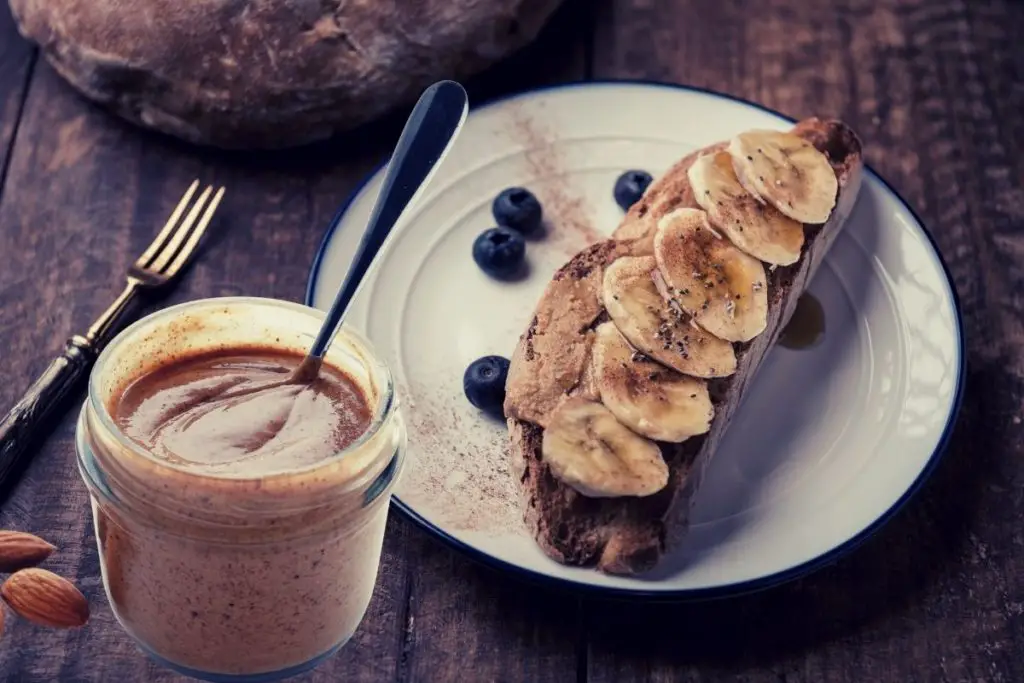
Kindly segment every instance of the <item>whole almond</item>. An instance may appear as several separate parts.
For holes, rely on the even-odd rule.
[[[37,568],[32,568],[19,571],[11,575],[0,587],[0,595],[10,608],[18,615],[36,624],[58,628],[78,627],[84,625],[89,617],[89,606],[85,597],[70,581],[48,570]]]
[[[30,533],[4,530],[0,532],[0,572],[9,573],[37,565],[45,560],[55,549],[53,545]]]

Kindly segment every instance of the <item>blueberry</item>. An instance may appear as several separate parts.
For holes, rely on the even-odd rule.
[[[628,211],[633,204],[640,199],[645,191],[652,181],[652,176],[647,172],[640,170],[628,170],[617,179],[614,189],[614,198],[623,210]]]
[[[464,374],[463,387],[467,398],[473,406],[497,417],[503,416],[503,404],[505,396],[505,385],[510,361],[504,357],[491,355],[479,358],[468,366]]]
[[[495,227],[487,230],[480,234],[474,242],[472,252],[474,261],[488,274],[497,278],[506,278],[516,273],[524,262],[525,252],[525,241],[519,233],[506,227]]]
[[[519,187],[513,187],[502,191],[494,200],[492,204],[492,213],[496,222],[500,226],[505,226],[523,234],[528,234],[537,230],[541,223],[542,209],[540,202],[529,190]]]

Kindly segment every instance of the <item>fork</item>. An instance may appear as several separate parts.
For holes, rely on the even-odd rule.
[[[163,288],[172,282],[193,255],[225,192],[223,186],[215,191],[208,185],[196,201],[192,201],[200,183],[196,179],[186,191],[160,232],[144,252],[127,270],[125,289],[96,320],[84,335],[73,335],[66,343],[61,355],[52,362],[0,422],[0,492],[7,493],[9,483],[39,431],[73,390],[92,365],[99,353],[113,337],[127,319],[126,312],[141,292]]]

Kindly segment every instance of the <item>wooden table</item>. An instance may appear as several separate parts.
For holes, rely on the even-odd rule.
[[[1012,682],[1024,680],[1024,434],[1024,289],[1024,4],[1011,0],[605,0],[571,2],[535,46],[470,85],[473,101],[551,81],[620,77],[656,79],[709,87],[758,101],[791,115],[839,114],[863,134],[868,160],[915,208],[935,235],[956,280],[963,307],[969,353],[967,399],[949,451],[925,489],[894,520],[855,553],[811,577],[761,594],[715,603],[649,606],[594,602],[525,585],[476,565],[430,538],[396,513],[390,520],[377,592],[356,638],[344,651],[304,681],[487,681],[572,682],[688,681],[801,682]],[[18,38],[5,6],[0,15],[0,406],[11,405],[72,331],[82,330],[116,292],[119,277],[193,177],[224,184],[230,189],[215,238],[170,302],[235,293],[301,300],[312,255],[335,207],[385,154],[397,135],[394,121],[371,127],[370,133],[286,154],[221,154],[191,147],[129,127],[81,100]],[[177,679],[149,663],[118,628],[103,596],[86,492],[76,471],[70,410],[45,443],[0,517],[0,527],[35,531],[62,549],[46,566],[75,579],[93,602],[94,619],[81,631],[48,631],[11,618],[0,641],[0,677],[9,681],[168,681]]]

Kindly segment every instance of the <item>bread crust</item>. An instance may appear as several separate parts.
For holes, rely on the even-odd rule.
[[[344,2],[340,0],[103,0],[9,0],[20,33],[35,43],[53,68],[80,92],[131,122],[193,142],[235,149],[275,149],[319,141],[377,118],[398,106],[411,104],[425,87],[442,78],[466,79],[534,40],[562,0],[418,0],[411,2]]]
[[[840,184],[836,208],[825,225],[806,226],[804,250],[795,265],[768,270],[768,322],[766,330],[749,342],[735,345],[738,366],[735,375],[708,381],[716,413],[709,432],[679,444],[659,443],[670,472],[668,486],[649,497],[587,498],[555,478],[541,458],[541,440],[547,416],[565,395],[582,395],[598,400],[588,370],[594,327],[608,317],[600,303],[600,283],[604,268],[619,256],[652,253],[656,224],[667,213],[681,207],[698,208],[686,172],[699,155],[724,148],[724,142],[690,153],[650,186],[642,199],[632,206],[611,238],[582,250],[556,273],[537,306],[530,325],[515,348],[509,373],[505,409],[512,447],[513,468],[519,481],[525,523],[545,553],[560,563],[595,567],[609,574],[633,574],[649,570],[686,533],[692,504],[706,469],[734,413],[763,360],[794,311],[797,302],[852,209],[858,193],[863,165],[861,143],[853,131],[840,121],[811,118],[797,123],[792,130],[827,155]]]

